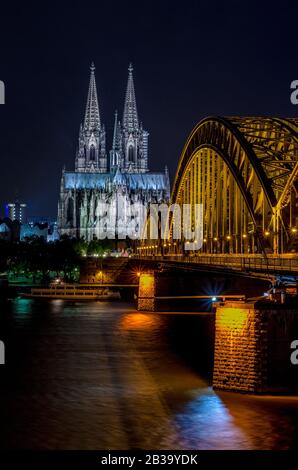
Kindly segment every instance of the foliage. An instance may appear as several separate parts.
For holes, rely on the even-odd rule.
[[[109,253],[115,249],[115,240],[94,240],[88,243],[83,239],[73,239],[63,235],[58,241],[47,243],[43,238],[35,237],[28,238],[24,241],[8,241],[0,240],[0,273],[7,272],[10,278],[24,277],[29,279],[33,282],[48,282],[53,275],[62,277],[67,281],[71,281],[75,280],[79,272],[80,260],[81,256],[94,255],[102,256]]]
[[[78,269],[79,265],[79,254],[76,247],[76,241],[70,239],[64,238],[58,241],[46,243],[43,238],[33,237],[25,241],[11,242],[0,240],[0,268],[1,272],[6,271],[11,276],[18,276],[22,275],[32,279],[34,281],[38,279],[42,281],[48,281],[51,273],[62,276],[67,280],[73,280]]]

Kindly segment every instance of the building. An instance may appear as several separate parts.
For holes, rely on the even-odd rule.
[[[105,128],[101,119],[95,77],[95,67],[92,63],[87,102],[84,121],[80,127],[78,148],[75,160],[75,171],[68,171],[64,169],[62,173],[60,193],[58,208],[58,228],[60,235],[67,235],[73,237],[83,237],[87,240],[110,238],[125,238],[126,228],[135,222],[134,236],[139,237],[142,228],[138,222],[138,204],[147,207],[149,203],[160,203],[168,201],[170,196],[170,188],[169,177],[167,169],[163,172],[150,172],[148,166],[148,132],[144,130],[138,116],[134,86],[133,69],[130,64],[122,120],[121,122],[116,111],[115,117],[112,148],[109,154],[109,163],[106,150],[106,137]]]
[[[26,223],[27,217],[27,213],[26,215],[27,209],[27,205],[18,201],[14,201],[16,202],[6,204],[6,217],[12,220],[12,221],[16,220],[20,222],[21,223]]]
[[[29,223],[27,224],[22,224],[20,228],[20,239],[21,241],[25,241],[31,238],[42,238],[46,241],[47,241],[48,233],[48,224],[42,224],[34,223],[36,224]]]
[[[46,216],[30,216],[27,223],[21,225],[20,230],[20,240],[25,241],[33,237],[39,238],[43,238],[46,242],[54,242],[59,239],[58,231],[57,226],[57,222],[50,217]]]
[[[0,221],[0,240],[10,241],[11,239],[11,229],[7,223],[3,221]]]
[[[7,218],[1,219],[0,220],[0,240],[11,241],[19,241],[20,237],[20,229],[21,225],[19,221],[17,219],[13,220],[10,220],[12,219],[5,217]]]

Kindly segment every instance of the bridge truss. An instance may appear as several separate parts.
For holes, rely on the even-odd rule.
[[[170,202],[178,204],[203,204],[203,246],[200,252],[211,254],[248,254],[267,253],[278,254],[298,251],[298,211],[298,119],[287,119],[259,117],[208,117],[199,122],[190,135],[184,147],[179,161]],[[173,230],[166,244],[171,252],[182,252],[185,240],[173,240]],[[193,211],[191,222],[193,230],[198,222]]]

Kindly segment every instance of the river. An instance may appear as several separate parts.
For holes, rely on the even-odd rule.
[[[138,314],[132,305],[119,302],[99,302],[73,303],[60,300],[42,301],[15,299],[1,303],[0,322],[0,338],[6,346],[6,364],[0,366],[0,427],[1,447],[8,449],[195,449],[289,449],[298,447],[298,397],[253,396],[224,392],[214,392],[210,386],[210,377],[200,372],[208,358],[199,353],[195,338],[201,339],[195,314]]]

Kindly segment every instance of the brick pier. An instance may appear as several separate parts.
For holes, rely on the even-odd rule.
[[[286,387],[292,383],[296,374],[290,360],[290,345],[298,331],[298,312],[296,308],[262,302],[227,302],[223,305],[218,304],[216,308],[214,365],[213,376],[213,387],[217,389],[256,393],[264,393],[280,387]]]

